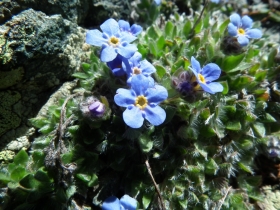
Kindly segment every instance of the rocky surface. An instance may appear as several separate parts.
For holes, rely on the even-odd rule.
[[[45,103],[49,97],[64,81],[71,80],[71,75],[80,69],[81,61],[85,54],[84,45],[85,30],[70,21],[63,19],[61,15],[48,16],[41,12],[36,11],[32,9],[28,9],[17,15],[0,27],[0,95],[1,99],[0,104],[0,114],[1,118],[0,125],[0,148],[6,147],[7,143],[15,140],[27,132],[29,128],[28,119],[35,116],[39,110]],[[28,145],[24,144],[23,147]]]
[[[39,0],[5,0],[0,2],[0,24],[8,20],[13,16],[29,8],[39,11],[41,11],[48,15],[60,14],[63,18],[75,23],[79,25],[88,27],[97,26],[109,17],[114,17],[119,18],[128,19],[130,14],[130,5],[133,0],[126,0],[122,1],[118,0],[109,0],[111,1],[103,0]]]

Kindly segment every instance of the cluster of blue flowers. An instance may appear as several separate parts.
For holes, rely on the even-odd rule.
[[[131,43],[137,38],[136,36],[142,31],[142,27],[136,24],[134,24],[130,27],[129,23],[123,20],[116,21],[113,19],[109,19],[100,26],[102,32],[96,29],[94,30],[89,30],[86,35],[86,42],[92,45],[101,47],[100,60],[107,63],[115,76],[127,75],[127,85],[130,89],[119,88],[114,98],[116,104],[127,109],[123,113],[123,118],[125,123],[132,128],[139,128],[142,126],[145,119],[154,125],[159,125],[163,123],[166,117],[165,110],[158,106],[158,104],[168,98],[167,90],[162,86],[155,84],[154,80],[150,75],[156,71],[154,66],[149,62],[146,59],[142,60],[142,55],[137,50],[137,46]]]

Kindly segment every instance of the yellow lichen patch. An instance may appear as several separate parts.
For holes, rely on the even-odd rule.
[[[141,95],[142,96],[138,96],[135,101],[135,106],[139,107],[141,110],[143,109],[147,106],[148,102],[147,98]]]
[[[20,67],[16,69],[12,69],[11,71],[0,71],[0,89],[4,89],[12,86],[20,82],[23,77],[24,71],[22,67]]]

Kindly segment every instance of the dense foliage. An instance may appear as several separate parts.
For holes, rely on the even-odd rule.
[[[172,4],[164,0],[159,8],[153,1],[144,0],[138,6],[140,18],[143,12],[151,11],[143,31],[133,43],[141,55],[154,66],[156,72],[151,75],[155,83],[166,88],[169,97],[158,105],[167,113],[164,122],[157,126],[146,120],[140,128],[132,128],[125,123],[123,117],[124,108],[117,105],[114,100],[117,90],[130,87],[127,83],[127,75],[115,76],[107,64],[100,60],[101,47],[93,47],[87,63],[83,63],[81,72],[76,72],[73,76],[78,79],[78,85],[70,96],[60,100],[60,103],[49,107],[47,116],[29,120],[40,134],[34,141],[29,151],[19,151],[12,163],[1,166],[0,176],[1,196],[1,207],[9,209],[73,209],[77,206],[90,209],[100,208],[104,200],[112,195],[120,198],[126,194],[137,200],[138,209],[254,209],[264,201],[259,189],[262,183],[262,176],[255,171],[259,171],[254,159],[260,155],[277,157],[277,149],[267,150],[267,146],[272,136],[278,136],[280,103],[278,85],[279,81],[278,44],[273,41],[264,33],[262,38],[252,40],[245,46],[241,46],[237,38],[228,33],[230,17],[234,12],[229,0],[226,7],[222,4],[208,3],[189,16],[172,11],[172,17],[167,19],[160,15],[160,8],[167,15]],[[200,77],[195,74],[192,57],[204,68],[209,64],[216,64],[220,69],[221,73],[216,82],[222,85],[220,91],[209,92],[201,86]],[[261,29],[259,22],[254,22],[254,28]],[[216,12],[222,8],[224,12]]]

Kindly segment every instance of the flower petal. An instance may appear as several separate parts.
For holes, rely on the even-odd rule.
[[[228,26],[228,32],[230,36],[236,36],[238,34],[237,29],[237,27],[231,23],[229,23]]]
[[[219,78],[221,73],[221,69],[220,68],[217,64],[211,63],[208,64],[202,68],[202,74],[205,79],[208,83],[209,80],[211,82]]]
[[[109,37],[110,37],[117,34],[119,32],[120,32],[119,26],[117,21],[111,18],[107,20],[101,25],[100,26],[101,30],[109,35]]]
[[[241,25],[241,20],[240,16],[236,13],[234,15],[233,13],[230,17],[230,20],[232,24],[239,28]]]
[[[122,31],[129,31],[130,29],[130,24],[126,21],[122,20],[119,20],[118,23],[121,30]]]
[[[191,59],[192,70],[193,68],[192,72],[194,69],[196,73],[199,73],[201,71],[201,67],[199,62],[192,56]]]
[[[124,32],[121,32],[120,39],[122,43],[125,42],[130,43],[137,39],[137,37],[136,37],[130,33],[126,31],[122,31]]]
[[[131,33],[135,36],[139,35],[142,31],[143,30],[141,26],[136,24],[133,24],[130,29]]]
[[[244,29],[248,29],[252,27],[253,21],[249,16],[246,15],[242,17],[242,28]]]
[[[133,198],[127,195],[125,195],[120,199],[120,203],[125,210],[136,210],[137,205],[137,201]]]
[[[246,31],[246,35],[250,38],[257,39],[262,37],[262,31],[258,29],[251,29]]]
[[[135,102],[136,96],[135,96],[133,91],[126,89],[120,88],[117,90],[117,94],[114,96],[114,100],[117,105],[123,107],[127,107],[134,104]]]
[[[133,55],[137,50],[137,46],[133,44],[128,44],[125,46],[118,46],[118,53],[123,56],[123,57],[128,58],[132,57]]]
[[[209,93],[214,94],[217,92],[221,92],[223,91],[223,87],[220,83],[216,82],[213,82],[208,84],[200,83],[200,85],[203,89],[205,91]]]
[[[239,35],[237,38],[238,41],[241,46],[245,46],[248,45],[249,41],[249,40],[246,36],[242,35]]]
[[[142,95],[144,95],[149,86],[149,79],[143,75],[141,74],[137,75],[136,75],[131,78],[131,87],[135,92],[137,96]]]
[[[120,202],[118,198],[114,196],[112,196],[108,198],[103,202],[102,209],[103,210],[120,210]]]
[[[94,46],[98,46],[100,47],[105,44],[107,43],[107,39],[103,38],[102,34],[99,30],[95,29],[96,30],[91,30],[87,31],[86,36],[86,43]]]
[[[128,107],[123,113],[123,118],[126,124],[132,128],[140,128],[143,124],[144,119],[142,115],[142,111],[137,107],[133,105],[133,106]]]
[[[132,64],[131,68],[132,67],[135,67],[139,65],[139,64],[142,59],[142,55],[137,51],[138,52],[135,52],[133,56],[129,59],[129,62],[133,63]]]
[[[166,112],[159,106],[152,107],[148,105],[144,110],[145,115],[145,119],[146,119],[153,125],[157,126],[163,123],[166,118]]]
[[[114,50],[116,49],[111,46],[106,46],[101,52],[101,56],[100,58],[102,62],[109,62],[115,59],[117,55],[116,51]]]
[[[149,62],[145,59],[146,60],[141,61],[140,63],[141,67],[140,67],[142,71],[142,73],[146,76],[147,76],[155,72],[156,72],[156,70],[154,66]]]
[[[145,95],[148,100],[149,105],[151,103],[157,104],[156,105],[164,100],[166,100],[168,96],[168,93],[165,87],[158,85],[156,85],[152,88],[150,88],[147,90]]]

